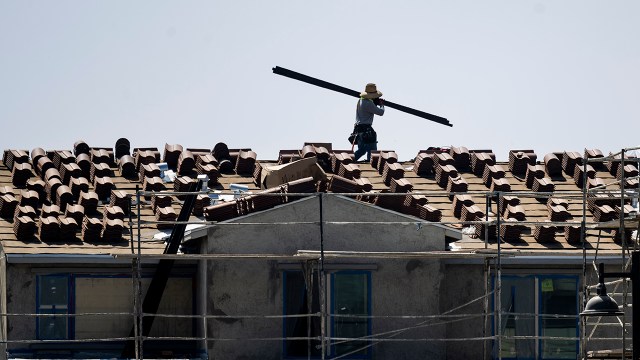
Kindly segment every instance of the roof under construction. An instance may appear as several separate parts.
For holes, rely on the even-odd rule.
[[[301,149],[281,150],[278,159],[264,160],[249,148],[230,149],[222,142],[211,149],[189,148],[176,144],[163,147],[131,147],[127,139],[119,139],[115,147],[91,147],[80,140],[67,150],[5,149],[0,170],[0,237],[5,253],[46,254],[131,254],[138,226],[131,226],[139,218],[142,254],[162,254],[165,239],[156,235],[176,221],[185,190],[200,175],[207,175],[209,191],[199,195],[190,222],[198,224],[217,224],[317,193],[343,194],[364,203],[399,212],[425,223],[439,223],[462,233],[462,239],[452,244],[451,249],[464,252],[496,248],[499,234],[502,250],[520,250],[551,255],[586,249],[618,253],[625,242],[634,241],[634,228],[615,226],[621,217],[637,217],[638,159],[615,153],[607,157],[596,149],[539,154],[529,148],[509,151],[508,161],[499,161],[490,149],[471,150],[463,146],[417,150],[414,159],[402,162],[393,150],[378,150],[367,163],[355,163],[352,150],[334,150],[329,143],[306,143]],[[312,157],[324,176],[292,178],[273,187],[265,187],[264,174],[277,165],[284,165]],[[581,242],[581,221],[586,223],[586,243]]]

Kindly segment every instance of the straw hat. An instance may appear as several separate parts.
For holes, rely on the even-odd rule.
[[[377,89],[376,84],[372,83],[368,83],[365,88],[365,91],[360,94],[361,97],[368,99],[373,99],[381,97],[383,94],[379,91],[377,91]]]

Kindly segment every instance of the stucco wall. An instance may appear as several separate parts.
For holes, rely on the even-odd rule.
[[[352,222],[347,224],[324,224],[324,251],[422,251],[445,250],[444,230],[436,226],[417,227],[409,217],[348,199],[326,196],[323,203],[324,222]],[[255,224],[219,226],[209,229],[208,253],[244,253],[295,254],[297,250],[320,250],[320,230],[318,224],[270,225],[275,222],[319,222],[319,200],[313,197],[240,219],[234,221]],[[333,265],[349,268],[349,264],[359,264],[371,267],[371,299],[373,315],[410,315],[421,316],[439,313],[439,289],[442,277],[440,259],[326,259],[327,268]],[[208,262],[208,310],[210,314],[245,315],[283,315],[282,265],[293,261],[257,260],[216,260]],[[283,334],[282,319],[213,319],[208,322],[208,335],[213,338],[280,338]],[[282,340],[267,341],[209,341],[209,357],[217,359],[278,359],[282,357]],[[440,342],[406,342],[378,342],[373,347],[374,358],[410,359],[419,354],[428,358],[444,358],[444,344]],[[405,328],[413,328],[396,334],[396,338],[437,338],[443,336],[444,326],[415,326],[425,319],[401,319],[373,318],[371,334],[375,335]],[[410,223],[404,224],[389,224],[398,221]],[[366,220],[369,224],[353,224]]]

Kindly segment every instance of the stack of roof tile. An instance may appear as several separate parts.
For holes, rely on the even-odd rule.
[[[493,192],[510,192],[511,190],[511,186],[507,178],[494,178],[491,183],[490,187],[490,191]]]
[[[518,206],[522,203],[521,202],[519,198],[515,196],[500,196],[498,200],[499,210],[500,214],[504,216],[505,210],[506,212],[507,207],[511,206],[513,207]]]
[[[37,214],[34,208],[30,206],[17,206],[14,213],[14,222],[18,217],[27,216],[33,219],[36,219]]]
[[[155,217],[156,221],[168,222],[172,222],[176,221],[178,216],[172,206],[165,207],[160,207],[156,208]],[[158,223],[157,226],[158,229],[165,229],[172,228],[174,224],[168,223]]]
[[[253,178],[254,184],[258,185],[256,186],[261,186],[260,182],[261,182],[262,163],[256,163],[255,168],[254,166]]]
[[[548,209],[552,206],[556,206],[560,205],[567,209],[569,208],[569,204],[568,200],[562,198],[550,197],[547,201],[547,209]]]
[[[80,167],[74,162],[73,163],[65,164],[62,165],[60,170],[60,174],[62,179],[62,183],[65,184],[69,184],[71,178],[77,178],[82,177],[82,171]]]
[[[405,196],[403,195],[391,193],[391,192],[387,190],[383,190],[379,195],[377,195],[374,201],[374,204],[383,208],[395,211],[402,212],[404,206],[404,202]]]
[[[293,193],[291,194],[300,193],[315,193],[317,184],[313,177],[304,178],[288,182],[286,185],[286,193]],[[287,195],[287,201],[291,201],[304,196],[302,195],[298,196],[292,195]]]
[[[72,204],[74,201],[74,197],[69,187],[65,185],[62,185],[57,188],[56,193],[56,203],[60,208],[62,212],[66,209],[67,205]]]
[[[155,149],[141,149],[137,151],[134,150],[135,156],[134,156],[136,168],[136,171],[138,171],[142,165],[148,164],[155,163],[159,162],[159,152]],[[177,163],[177,156],[176,158],[176,165]]]
[[[503,169],[501,165],[486,165],[484,169],[483,177],[483,182],[489,189],[494,179],[499,179],[504,178],[506,173],[504,169]]]
[[[427,196],[423,195],[415,194],[408,194],[405,196],[404,205],[406,207],[415,207],[418,205],[425,205],[429,202]]]
[[[458,177],[459,174],[456,168],[452,165],[443,165],[439,163],[434,165],[435,173],[435,179],[437,183],[441,188],[445,189],[449,181],[449,178],[454,177]]]
[[[449,197],[450,201],[453,197],[453,193],[460,192],[467,192],[468,190],[468,184],[465,179],[461,176],[460,175],[456,177],[450,177],[448,178],[448,182],[446,187],[446,191],[449,193]]]
[[[622,179],[622,177],[628,178],[633,177],[637,177],[639,173],[638,169],[635,165],[631,164],[625,164],[624,167],[620,166],[619,165],[616,174],[617,181]]]
[[[124,212],[121,207],[116,206],[112,206],[108,205],[110,206],[105,206],[103,217],[103,222],[107,220],[111,220],[115,219],[124,220]]]
[[[128,215],[130,211],[130,202],[128,193],[122,190],[117,190],[113,189],[110,196],[110,205],[120,207],[123,211],[125,215]]]
[[[581,230],[580,226],[570,225],[566,225],[568,226],[564,226],[564,236],[567,243],[572,244],[576,244],[580,243],[581,239]]]
[[[139,169],[139,179],[142,180],[146,178],[147,177],[153,178],[154,177],[160,177],[161,173],[161,171],[159,167],[158,167],[156,163],[151,163],[149,164],[142,164]]]
[[[59,217],[59,223],[60,233],[59,235],[61,240],[67,240],[72,239],[76,237],[76,233],[78,229],[78,223],[75,218],[67,217]]]
[[[525,221],[526,219],[524,207],[520,205],[513,206],[509,205],[506,206],[504,217],[508,219],[515,219],[519,221]]]
[[[20,199],[20,205],[23,206],[30,206],[36,209],[39,207],[39,202],[40,202],[38,193],[35,191],[27,190],[23,190],[19,193],[21,194]]]
[[[454,161],[454,166],[461,171],[465,171],[470,169],[471,165],[471,159],[469,151],[466,147],[460,146],[462,147],[453,147],[453,145],[450,149],[450,154]]]
[[[268,209],[283,203],[285,201],[284,192],[284,186],[278,186],[260,192],[254,195],[246,197],[245,204],[245,208],[249,211],[260,211]]]
[[[60,207],[54,204],[50,205],[44,205],[42,207],[41,212],[41,216],[47,217],[50,216],[56,217],[60,216],[61,212]]]
[[[630,204],[625,204],[623,208],[623,213],[621,216],[620,211],[620,206],[616,206],[615,211],[616,209],[616,218],[625,217],[634,212],[636,212],[635,211],[634,207]]]
[[[508,218],[501,223],[500,228],[500,237],[505,240],[515,240],[519,239],[525,226],[518,224],[518,219]]]
[[[611,206],[607,205],[603,205],[601,206],[595,206],[593,212],[594,221],[597,222],[604,222],[614,220],[617,216],[618,214]]]
[[[76,224],[81,224],[84,216],[84,208],[82,205],[76,204],[78,205],[73,205],[67,206],[66,210],[65,211],[65,217],[67,218],[71,218],[75,220]]]
[[[373,186],[368,178],[355,178],[357,179],[353,179],[360,187],[361,188],[363,192],[368,192],[372,191]]]
[[[36,178],[32,178],[27,181],[26,186],[27,190],[29,190],[36,191],[38,194],[40,199],[45,199],[46,197],[46,192],[45,187],[46,185],[44,181],[40,179]]]
[[[63,165],[73,163],[75,163],[76,159],[75,157],[70,151],[66,150],[61,150],[57,151],[53,151],[53,158],[52,160],[56,169],[61,170]]]
[[[349,163],[340,163],[339,168],[337,174],[345,178],[351,179],[360,178],[361,174],[361,170],[357,164]]]
[[[383,175],[385,168],[387,164],[396,164],[398,160],[398,156],[395,151],[380,151],[377,166],[378,173]]]
[[[157,192],[166,190],[166,188],[161,178],[159,177],[145,177],[143,183],[142,189],[146,192]],[[147,200],[152,197],[149,195],[144,195]]]
[[[74,153],[76,157],[80,154],[89,154],[90,152],[90,148],[86,142],[82,140],[79,140],[74,143]]]
[[[240,151],[236,162],[235,171],[238,174],[252,174],[254,169],[257,157],[256,153],[252,151]]]
[[[123,220],[117,219],[109,219],[104,221],[103,228],[101,233],[101,237],[103,241],[110,242],[116,242],[122,240],[124,224]]]
[[[475,221],[481,219],[484,215],[484,213],[475,205],[468,206],[464,205],[463,205],[461,209],[461,213],[460,220],[465,222],[470,221]]]
[[[31,152],[31,161],[35,167],[35,165],[41,157],[46,157],[47,155],[46,151],[44,149],[40,148],[33,148]]]
[[[86,154],[79,154],[76,159],[76,164],[80,167],[82,174],[82,176],[88,179],[90,178],[91,174],[91,164],[90,156]],[[44,163],[43,166],[45,165]]]
[[[585,150],[587,159],[598,158],[603,158],[604,156],[601,150],[597,149],[587,149]]]
[[[84,242],[94,242],[100,240],[101,234],[103,227],[102,221],[97,218],[85,216],[83,220],[82,226],[82,230],[81,234]]]
[[[552,153],[549,153],[544,156],[544,162],[547,174],[550,176],[561,176],[562,174],[562,164],[556,154]]]
[[[413,186],[409,180],[402,178],[400,179],[391,179],[390,184],[390,188],[391,192],[398,193],[405,193],[409,192],[413,190]]]
[[[434,173],[434,162],[432,157],[433,156],[423,152],[419,152],[414,161],[413,171],[420,176],[428,176]]]
[[[120,138],[116,141],[115,150],[115,158],[116,160],[120,160],[123,156],[130,156],[130,142],[128,139],[124,138]]]
[[[5,150],[3,157],[3,162],[11,172],[16,163],[27,163],[29,160],[29,156],[27,152],[23,150]]]
[[[357,193],[361,192],[361,188],[354,180],[338,175],[333,175],[329,181],[328,190],[335,193]]]
[[[278,160],[278,164],[285,164],[296,161],[301,159],[300,155],[299,150],[280,150],[279,153]]]
[[[371,166],[373,168],[377,170],[380,157],[380,153],[378,152],[376,153],[372,152],[371,155],[369,162],[369,163]]]
[[[585,170],[583,165],[576,164],[575,167],[573,175],[574,183],[580,188],[584,187],[583,186]],[[586,175],[588,179],[593,178],[595,178],[596,172],[594,168],[590,165],[586,164]]]
[[[42,157],[40,157],[36,163],[36,172],[43,180],[47,180],[45,178],[45,173],[50,169],[55,169],[55,167],[52,161],[46,156]]]
[[[27,180],[31,179],[32,173],[32,168],[30,164],[25,162],[26,163],[15,163],[12,170],[12,183],[15,187],[22,188],[26,186]]]
[[[491,152],[471,152],[471,169],[474,174],[478,177],[483,177],[484,172],[487,165],[495,165],[495,155]]]
[[[574,174],[576,164],[582,165],[582,156],[577,152],[573,152],[569,151],[563,153],[562,162],[562,167],[565,173],[569,175],[569,176],[573,176]]]
[[[196,164],[194,155],[190,151],[186,150],[181,152],[178,160],[178,164],[177,171],[179,175],[193,175]]]
[[[533,233],[534,238],[539,242],[549,242],[555,240],[555,235],[557,228],[551,225],[535,225]]]
[[[75,202],[79,201],[80,195],[83,192],[88,192],[89,190],[89,183],[87,179],[83,177],[78,177],[80,178],[72,178],[69,185]]]
[[[208,195],[204,194],[198,194],[195,201],[193,210],[192,212],[194,216],[203,216],[204,210],[205,207],[211,205],[211,199]]]
[[[346,164],[344,165],[350,164],[354,162],[354,156],[353,152],[348,153],[346,152],[341,152],[339,153],[332,153],[331,156],[331,164],[332,166],[331,171],[334,173],[338,173],[341,164]]]
[[[612,159],[606,162],[605,165],[607,169],[612,176],[616,176],[617,174],[618,168],[621,164],[621,161],[622,157],[619,153],[618,155],[613,156]],[[625,153],[625,162],[628,158],[628,157]]]
[[[151,207],[154,214],[158,208],[171,206],[172,202],[172,198],[168,195],[163,195],[155,194],[151,196]]]
[[[92,162],[97,164],[100,163],[106,164],[110,166],[114,163],[114,156],[113,152],[111,148],[93,148],[90,153]]]
[[[537,156],[533,150],[510,150],[509,155],[509,169],[513,174],[524,175],[527,169],[527,165],[535,165],[537,160]]]
[[[606,205],[613,207],[617,205],[618,201],[610,194],[605,192],[603,193],[599,193],[589,193],[587,199],[587,207],[590,211],[594,212],[596,207]]]
[[[539,179],[540,178],[535,178],[533,182],[532,190],[536,192],[548,192],[550,193],[555,191],[555,186],[551,179],[546,177],[545,178]]]
[[[605,183],[601,178],[596,177],[594,178],[588,178],[587,181],[587,189],[591,189],[595,187],[602,187],[606,184]]]
[[[611,234],[615,242],[620,243],[622,242],[622,238],[624,233],[624,239],[625,243],[632,243],[634,242],[633,235],[633,229],[625,229],[624,231],[620,231],[620,230],[621,229],[617,228],[612,230]]]
[[[104,163],[93,163],[91,164],[90,175],[90,181],[93,182],[95,181],[95,178],[104,177],[109,177],[113,175],[112,171],[108,164]]]
[[[13,227],[14,233],[16,237],[19,241],[27,241],[32,239],[35,233],[37,228],[36,223],[33,219],[27,216],[17,218],[14,222]]]
[[[424,220],[432,222],[439,222],[442,218],[442,212],[438,209],[430,205],[426,204],[427,205],[417,205],[419,211],[418,213],[418,217]]]
[[[166,162],[169,168],[176,170],[178,166],[179,157],[183,151],[183,147],[179,144],[165,144],[164,152],[163,156],[164,162]]]
[[[484,223],[478,223],[473,225],[475,229],[474,236],[477,238],[484,239],[488,234],[488,238],[492,240],[497,238],[497,226],[494,222],[488,225]],[[496,220],[492,217],[489,217],[488,220],[492,221]],[[488,231],[485,230],[488,228]]]
[[[196,170],[198,174],[203,175],[208,175],[210,183],[214,184],[217,183],[220,176],[220,173],[217,167],[218,163],[217,159],[211,154],[206,155],[198,156],[196,162]],[[255,168],[261,168],[258,164]],[[258,179],[260,179],[260,174],[258,174]]]
[[[555,222],[567,221],[568,220],[572,219],[572,215],[570,214],[565,206],[561,205],[549,205],[548,203],[547,207],[548,211],[548,220]]]
[[[43,179],[45,181],[47,181],[51,179],[56,178],[60,180],[62,180],[62,177],[61,177],[58,169],[54,168],[49,168],[44,172]]]
[[[454,216],[459,219],[461,218],[462,214],[462,208],[465,206],[469,207],[470,206],[474,205],[474,201],[472,199],[471,195],[458,194],[454,195],[453,200]]]
[[[98,194],[93,191],[86,192],[82,192],[80,195],[79,204],[82,205],[85,210],[85,214],[91,214],[96,213],[99,200]]]
[[[204,215],[206,220],[211,221],[224,221],[238,216],[238,206],[237,202],[234,201],[230,202],[224,202],[209,206],[208,206],[203,209]]]
[[[118,161],[118,167],[120,172],[123,177],[128,178],[132,178],[136,176],[136,169],[135,162],[134,158],[130,155],[123,155]]]
[[[112,190],[115,186],[111,178],[107,176],[102,177],[95,177],[93,184],[95,193],[97,194],[99,199],[106,200],[110,195]]]
[[[59,240],[60,226],[57,217],[41,217],[38,224],[38,234],[41,241],[46,242],[50,242]]]
[[[544,166],[540,165],[533,165],[529,164],[528,163],[526,172],[525,181],[527,188],[532,189],[534,180],[536,178],[540,179],[545,177],[545,171]]]
[[[400,179],[404,177],[404,170],[400,163],[389,163],[387,158],[387,161],[384,166],[384,169],[382,173],[383,181],[386,186],[390,186],[390,182],[392,178],[395,179]]]
[[[187,192],[191,191],[192,185],[196,183],[198,181],[188,176],[179,176],[174,182],[174,190],[177,192]],[[182,200],[186,199],[186,195],[176,195],[177,198]]]

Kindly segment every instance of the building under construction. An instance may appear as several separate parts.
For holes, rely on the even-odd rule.
[[[606,280],[608,292],[624,312],[616,317],[579,317],[598,284],[598,263],[610,272],[628,272],[638,243],[638,160],[632,147],[607,155],[596,149],[538,155],[532,150],[515,150],[497,156],[490,149],[472,150],[459,146],[418,150],[414,159],[402,162],[393,151],[378,151],[368,163],[354,163],[352,151],[333,149],[330,143],[308,143],[296,150],[282,150],[276,160],[262,160],[249,148],[230,149],[222,142],[210,149],[188,148],[178,145],[132,147],[127,139],[119,139],[114,147],[94,147],[80,141],[67,150],[5,150],[0,169],[0,239],[2,244],[0,282],[1,340],[6,358],[44,358],[387,359],[516,359],[626,358],[632,351],[631,282],[626,278]]]

